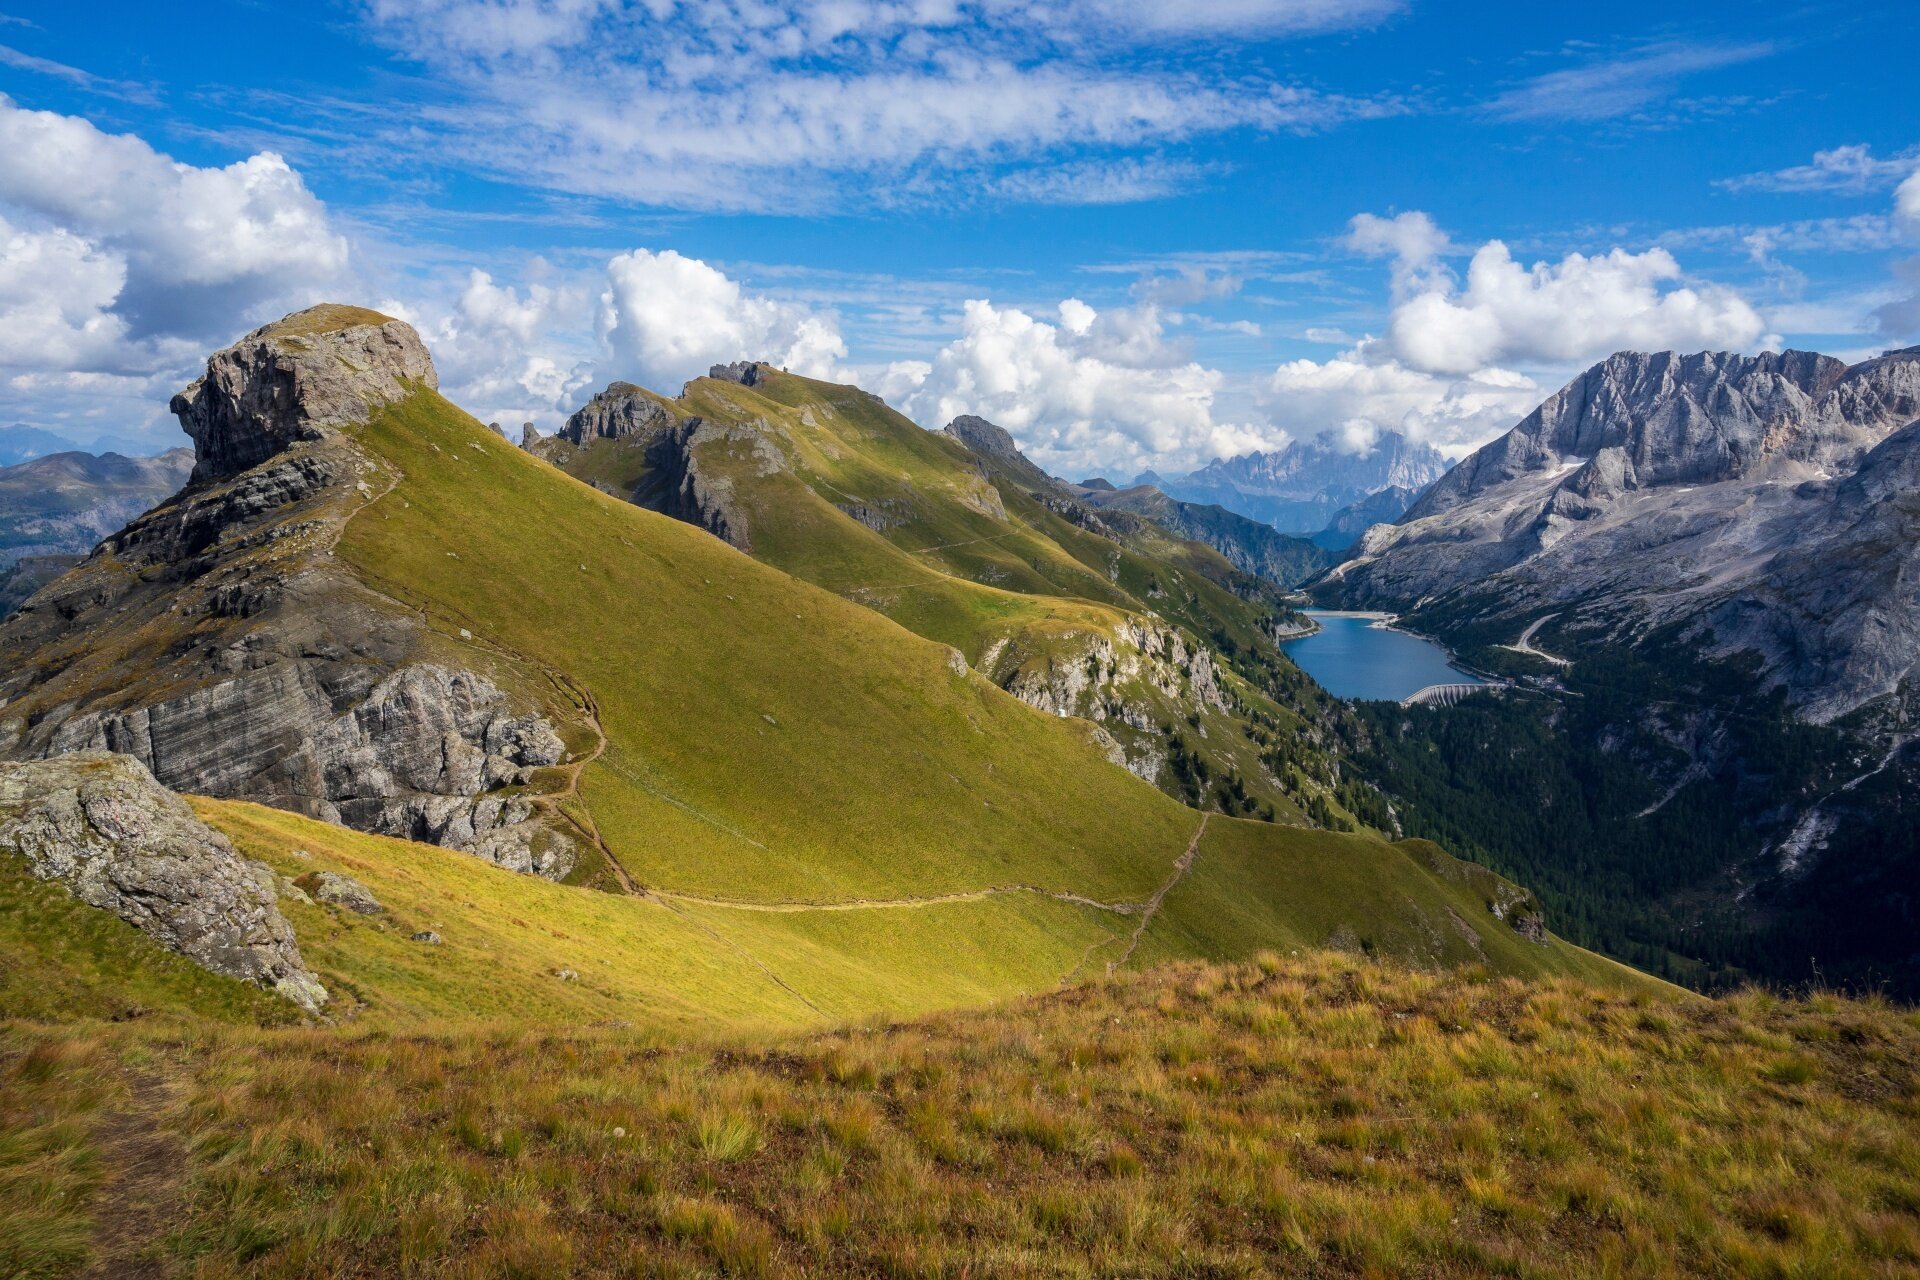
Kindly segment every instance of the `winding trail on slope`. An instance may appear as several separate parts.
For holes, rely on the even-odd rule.
[[[1166,897],[1192,866],[1211,815],[1203,813],[1201,822],[1183,853],[1176,862],[1174,872],[1148,901],[1126,949],[1118,959],[1108,963],[1107,972],[1110,976],[1129,960],[1138,946],[1147,928]]]
[[[844,912],[892,909],[915,909],[945,904],[978,901],[997,896],[1017,894],[1031,894],[1115,914],[1132,915],[1146,908],[1149,903],[1107,903],[1068,891],[1050,890],[1031,885],[1013,884],[943,894],[889,899],[851,899],[831,902],[797,899],[758,900],[698,895],[656,888],[649,891],[653,897],[694,905],[753,912],[782,913]]]
[[[127,1108],[110,1113],[93,1138],[108,1179],[91,1206],[94,1225],[89,1261],[81,1280],[158,1280],[170,1272],[152,1250],[181,1219],[188,1159],[185,1143],[161,1127],[158,1117],[168,1105],[168,1089],[158,1076],[142,1072],[127,1078],[132,1095]]]
[[[539,671],[565,699],[575,704],[595,738],[593,749],[565,763],[566,787],[534,798],[598,848],[625,893],[656,902],[746,960],[782,990],[822,1018],[827,1014],[742,944],[683,909],[694,905],[766,913],[842,912],[885,909],[914,909],[1015,894],[1031,894],[1111,914],[1140,917],[1123,954],[1106,966],[1109,975],[1130,959],[1164,900],[1191,867],[1211,816],[1205,813],[1168,879],[1143,902],[1105,902],[1077,893],[1023,884],[1002,885],[945,894],[891,899],[854,899],[837,902],[737,899],[689,894],[643,886],[630,874],[601,835],[580,790],[585,768],[604,757],[610,743],[600,719],[598,704],[591,691],[533,656],[480,637],[471,626],[462,628],[461,642]],[[375,585],[369,578],[399,588],[355,566],[353,572],[363,587],[410,612],[418,611],[427,626],[437,602],[412,603]],[[607,766],[649,792],[761,848],[765,846],[661,792],[608,760]],[[384,488],[347,514],[339,529],[395,490],[404,478],[404,471],[387,459],[380,460],[393,475]],[[1113,941],[1112,937],[1090,944],[1080,961],[1061,978],[1063,985],[1081,971],[1094,952]],[[457,621],[474,622],[439,602],[439,610]]]

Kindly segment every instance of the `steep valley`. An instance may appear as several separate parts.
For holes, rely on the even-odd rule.
[[[1447,717],[1374,715],[1372,776],[1398,796],[1425,796],[1407,813],[1409,830],[1438,837],[1544,887],[1562,915],[1584,917],[1583,940],[1689,981],[1832,980],[1920,991],[1910,892],[1917,866],[1909,801],[1920,763],[1912,757],[1915,521],[1910,459],[1920,416],[1920,350],[1908,349],[1849,366],[1818,354],[1621,354],[1595,367],[1436,484],[1396,525],[1378,527],[1313,589],[1324,600],[1400,611],[1405,625],[1441,637],[1482,669],[1505,672],[1534,687],[1529,696]],[[1569,866],[1544,842],[1552,832],[1588,851]],[[1447,759],[1452,783],[1437,786],[1429,761]]]

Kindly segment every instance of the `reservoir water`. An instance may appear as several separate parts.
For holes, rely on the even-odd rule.
[[[1385,615],[1318,611],[1306,612],[1321,628],[1314,634],[1284,643],[1288,655],[1331,694],[1347,700],[1401,700],[1426,687],[1439,684],[1476,684],[1482,682],[1452,666],[1444,649],[1429,640],[1384,626]]]

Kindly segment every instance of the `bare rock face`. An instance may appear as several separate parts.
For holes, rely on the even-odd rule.
[[[755,387],[773,370],[771,365],[755,361],[738,361],[726,364],[716,364],[710,368],[708,376],[717,380],[730,381],[746,387]]]
[[[210,359],[206,374],[174,398],[170,406],[195,444],[194,482],[233,476],[277,454],[296,441],[321,439],[329,428],[364,421],[376,408],[403,398],[413,386],[438,387],[432,359],[410,325],[360,308],[324,306],[293,315],[255,331]]]
[[[270,868],[239,855],[226,838],[200,822],[181,798],[162,787],[139,762],[121,754],[79,753],[42,761],[0,764],[0,850],[22,856],[35,877],[60,883],[88,905],[110,911],[169,949],[185,955],[210,971],[274,990],[310,1013],[320,1011],[329,995],[304,964],[293,931],[276,906],[276,884]]]
[[[460,848],[517,870],[561,878],[573,867],[576,848],[559,821],[522,790],[531,771],[558,762],[566,753],[555,727],[479,672],[461,669],[413,610],[362,580],[332,553],[348,519],[391,486],[395,477],[358,447],[352,430],[376,406],[433,384],[432,363],[410,327],[355,308],[322,307],[266,327],[209,359],[208,373],[174,403],[201,452],[188,488],[101,544],[85,563],[47,587],[0,628],[0,758],[29,759],[88,749],[126,752],[177,791],[250,799],[364,830]]]
[[[1814,353],[1725,354],[1625,353],[1598,364],[1435,484],[1396,524],[1371,527],[1324,590],[1351,605],[1400,609],[1435,606],[1473,613],[1483,622],[1512,617],[1514,632],[1549,611],[1589,632],[1627,641],[1676,624],[1710,656],[1754,655],[1761,661],[1762,687],[1781,687],[1805,717],[1824,722],[1898,690],[1915,675],[1920,609],[1910,584],[1920,520],[1912,509],[1906,428],[1920,418],[1920,347],[1852,365]]]
[[[46,746],[50,753],[109,750],[131,754],[172,787],[205,793],[249,798],[372,833],[418,840],[476,853],[512,870],[562,877],[574,866],[573,845],[535,821],[530,800],[488,794],[527,782],[533,769],[558,763],[566,751],[558,734],[543,717],[512,714],[501,691],[483,676],[430,665],[405,666],[358,693],[351,686],[375,673],[348,670],[348,687],[328,689],[312,666],[280,663],[177,698],[117,714],[85,713],[59,722]]]
[[[644,443],[676,420],[658,399],[635,385],[616,380],[571,416],[556,437],[578,447],[601,439],[614,440],[637,439]]]
[[[1004,429],[989,421],[974,415],[960,415],[948,423],[944,430],[976,453],[1005,459],[1024,458],[1015,439]]]

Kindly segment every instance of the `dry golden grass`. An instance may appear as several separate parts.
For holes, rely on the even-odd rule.
[[[30,1152],[44,1174],[0,1181],[7,1226],[32,1221],[53,1274],[113,1188],[89,1168],[85,1136],[116,1114],[115,1063],[176,1082],[166,1126],[190,1145],[189,1217],[157,1244],[185,1275],[613,1276],[1910,1275],[1920,1264],[1920,1019],[1910,1010],[1825,996],[1666,1000],[1577,984],[1434,975],[1319,954],[1226,967],[1175,966],[984,1012],[776,1039],[675,1045],[623,1028],[415,1035],[145,1024],[43,1032],[17,1026],[0,1039],[6,1150]],[[55,1062],[80,1064],[93,1084],[71,1095],[47,1087]],[[56,1182],[70,1193],[64,1221],[48,1199]],[[0,1271],[42,1272],[16,1255]]]

